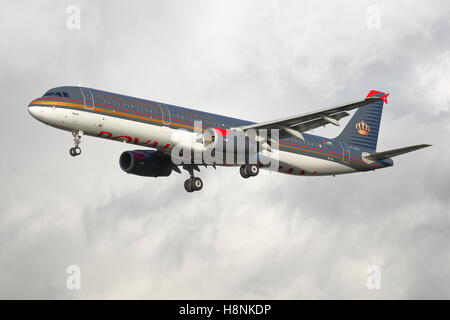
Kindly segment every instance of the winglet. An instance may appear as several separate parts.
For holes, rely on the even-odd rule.
[[[367,94],[366,99],[374,96],[377,95],[376,98],[380,98],[381,99],[387,104],[388,102],[387,98],[389,95],[389,93],[386,94],[386,93],[380,91],[374,90],[372,90]]]

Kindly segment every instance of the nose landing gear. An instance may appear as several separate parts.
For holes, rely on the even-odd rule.
[[[70,148],[70,150],[69,151],[71,156],[79,156],[81,153],[81,148],[77,146],[81,143],[81,138],[83,135],[83,131],[81,130],[75,130],[77,131],[73,131],[72,133],[74,140],[74,147]]]
[[[69,151],[71,156],[77,156],[81,154],[81,148],[77,147],[73,147],[72,149],[71,147]]]

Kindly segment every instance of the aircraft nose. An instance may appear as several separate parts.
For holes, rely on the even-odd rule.
[[[49,118],[48,109],[47,107],[33,105],[33,102],[31,102],[28,106],[28,111],[32,117],[44,123],[48,123]]]
[[[42,118],[43,114],[43,111],[41,107],[29,105],[28,108],[28,110],[31,115],[32,116],[38,120],[42,120],[39,118]]]

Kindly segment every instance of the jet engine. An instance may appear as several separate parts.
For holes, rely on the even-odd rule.
[[[218,152],[222,153],[243,154],[249,155],[258,153],[258,146],[257,139],[258,138],[246,135],[243,131],[235,130],[229,130],[214,128],[209,128],[203,132],[202,137],[202,143],[206,149],[214,149]]]
[[[152,150],[135,150],[133,151],[126,151],[122,153],[120,157],[119,162],[121,169],[127,173],[141,176],[154,177],[167,177],[172,173],[173,167],[170,157],[158,151]]]

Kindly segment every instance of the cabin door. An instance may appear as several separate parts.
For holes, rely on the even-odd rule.
[[[161,119],[163,124],[170,125],[171,123],[171,117],[170,112],[167,106],[163,104],[159,104],[159,106],[161,110]]]
[[[342,150],[342,158],[343,162],[348,163],[350,160],[350,151],[348,145],[345,143],[339,142],[340,145]]]
[[[88,88],[81,88],[80,87],[84,102],[84,107],[88,109],[93,109],[94,107],[94,98],[92,93],[90,89]]]

